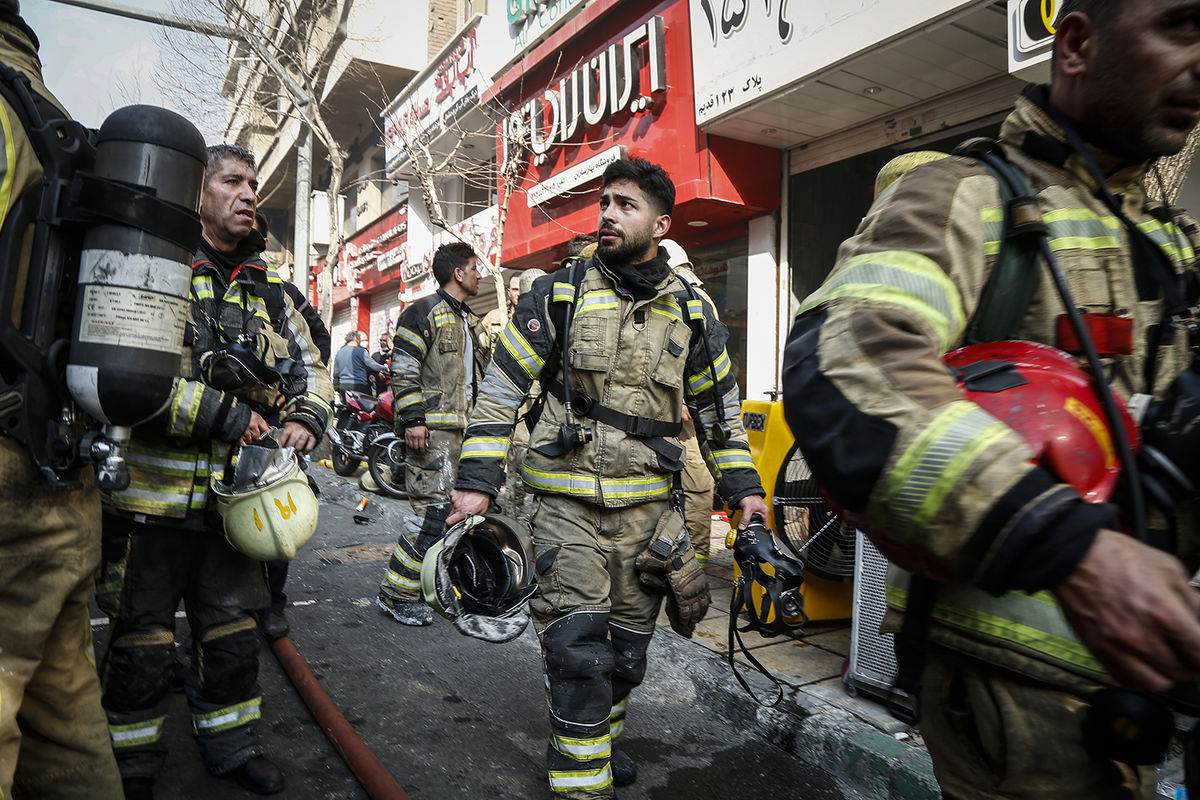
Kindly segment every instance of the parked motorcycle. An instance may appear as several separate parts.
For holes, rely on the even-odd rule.
[[[371,441],[368,447],[368,470],[382,493],[391,497],[403,499],[408,497],[405,484],[405,469],[406,447],[404,437],[389,432]]]
[[[332,461],[335,473],[342,476],[352,475],[367,458],[370,443],[382,436],[393,434],[393,396],[390,390],[376,397],[353,391],[343,391],[344,405],[340,406],[335,415],[335,425],[327,431],[332,444]]]

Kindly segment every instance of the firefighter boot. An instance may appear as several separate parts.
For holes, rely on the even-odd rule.
[[[239,786],[255,794],[264,795],[276,794],[284,789],[284,778],[280,769],[266,757],[260,755],[252,758],[230,772],[235,779]]]
[[[636,781],[637,775],[636,763],[625,751],[613,748],[610,759],[610,767],[614,786],[621,787],[631,785]]]

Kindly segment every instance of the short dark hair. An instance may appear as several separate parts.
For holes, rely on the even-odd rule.
[[[476,254],[471,246],[462,242],[451,242],[440,246],[434,254],[432,262],[432,273],[440,286],[445,286],[451,281],[455,269],[463,268]]]
[[[575,257],[580,255],[582,251],[586,246],[597,242],[597,238],[594,234],[584,233],[575,235],[567,242],[566,249],[568,257]]]
[[[1082,13],[1090,19],[1100,38],[1109,32],[1111,22],[1124,0],[1064,0],[1055,21],[1060,21],[1070,14],[1077,12]],[[1051,63],[1052,67],[1057,63],[1057,47],[1051,46]]]
[[[217,171],[224,160],[230,159],[241,161],[257,172],[256,157],[248,150],[240,146],[221,143],[223,144],[212,145],[207,148],[207,159],[206,182]]]
[[[673,212],[676,190],[669,176],[661,166],[640,158],[620,159],[609,164],[603,173],[602,184],[606,187],[619,180],[629,180],[635,182],[639,187],[656,206],[660,213],[669,215]]]

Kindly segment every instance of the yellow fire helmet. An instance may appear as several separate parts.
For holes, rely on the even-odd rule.
[[[299,549],[309,541],[316,529],[318,517],[318,502],[291,448],[265,447],[247,445],[240,449],[238,461],[233,470],[233,480],[227,483],[214,476],[209,483],[217,501],[217,511],[222,519],[226,538],[235,549],[249,557],[261,560],[292,560]]]
[[[882,167],[877,175],[874,190],[874,196],[878,197],[884,190],[910,170],[920,165],[947,158],[949,154],[938,151],[911,151],[895,157]]]

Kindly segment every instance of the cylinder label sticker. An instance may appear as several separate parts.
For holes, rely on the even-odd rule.
[[[182,354],[184,331],[188,316],[188,300],[164,294],[116,286],[88,285],[85,289],[80,318],[79,341],[84,343],[137,348],[177,354]]]

